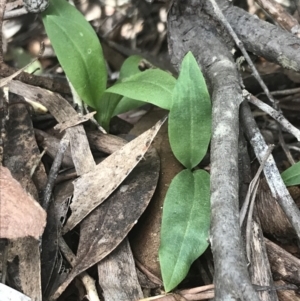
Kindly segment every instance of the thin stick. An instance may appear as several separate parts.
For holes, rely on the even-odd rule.
[[[67,140],[64,136],[61,140],[60,145],[52,165],[49,174],[48,179],[45,190],[44,191],[43,204],[43,208],[47,211],[48,206],[51,198],[53,188],[63,159],[64,154],[69,144],[69,140]]]
[[[269,145],[267,151],[262,159],[262,161],[260,166],[251,182],[250,182],[247,194],[243,205],[240,212],[240,225],[241,227],[243,223],[245,218],[249,203],[251,194],[252,194],[255,189],[256,183],[258,182],[259,178],[260,175],[265,165],[266,160],[268,159],[274,148],[274,145]]]
[[[278,124],[278,129],[279,133],[278,138],[279,136],[279,142],[288,160],[291,165],[294,165],[296,163],[291,153],[284,140],[283,136],[282,131],[279,125]]]
[[[300,141],[300,130],[295,127],[284,117],[282,113],[274,109],[257,98],[245,90],[243,90],[243,93],[247,93],[247,95],[243,94],[249,102],[253,104],[266,113],[270,116],[280,124],[290,133],[299,141]]]
[[[265,176],[273,197],[277,200],[279,204],[285,213],[288,219],[295,230],[299,242],[300,240],[300,213],[299,209],[296,205],[289,192],[284,184],[275,162],[273,157],[271,154],[265,164],[264,171]],[[261,162],[263,157],[267,150],[267,146],[255,122],[253,117],[249,106],[247,102],[243,102],[241,106],[241,119],[243,123],[245,133],[249,140],[259,161]]]
[[[252,219],[253,213],[254,203],[256,196],[258,187],[260,182],[259,179],[258,180],[255,184],[251,198],[248,215],[247,219],[246,234],[246,252],[247,258],[249,263],[251,263],[251,249],[250,244],[252,229]]]

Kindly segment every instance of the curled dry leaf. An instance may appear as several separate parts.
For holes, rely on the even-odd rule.
[[[63,232],[65,233],[72,229],[84,218],[105,200],[116,189],[143,157],[166,118],[164,118],[158,122],[150,129],[126,145],[118,151],[115,152],[98,165],[90,172],[83,175],[74,182],[74,195],[71,206],[72,213],[65,226]]]
[[[0,191],[1,195],[0,200],[0,238],[14,239],[29,236],[31,236],[37,239],[42,235],[46,222],[46,213],[34,199],[24,191],[20,184],[13,178],[10,172],[7,168],[0,166]]]

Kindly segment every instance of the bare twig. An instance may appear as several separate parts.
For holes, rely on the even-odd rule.
[[[300,241],[300,212],[289,193],[289,192],[284,184],[272,155],[266,162],[264,169],[264,173],[272,194],[274,198],[276,198],[279,204],[285,213],[295,231],[299,241]],[[255,122],[248,104],[244,101],[241,107],[241,118],[243,122],[246,134],[250,142],[259,161],[261,162],[268,148]]]
[[[252,225],[252,219],[253,213],[254,203],[256,196],[257,191],[259,184],[259,178],[255,183],[253,188],[253,192],[252,193],[250,203],[247,220],[246,233],[246,253],[249,264],[251,261],[251,248],[250,241],[251,243]],[[261,165],[262,166],[264,163],[261,164]]]
[[[262,160],[262,164],[260,166],[251,182],[250,182],[246,198],[244,203],[241,209],[240,214],[240,225],[241,227],[243,223],[245,218],[249,203],[251,194],[252,194],[255,189],[256,183],[258,182],[259,178],[260,175],[264,167],[266,161],[272,152],[274,148],[274,145],[270,145],[272,146],[269,146],[267,151],[265,155]]]
[[[271,92],[271,95],[276,96],[284,96],[294,94],[300,93],[300,88],[295,88],[291,89],[279,90]]]
[[[63,159],[64,154],[69,144],[69,140],[67,140],[65,136],[61,139],[61,140],[59,148],[56,156],[51,167],[49,174],[48,179],[45,190],[44,189],[43,204],[43,208],[47,211],[48,206],[51,198],[53,188]]]
[[[259,99],[252,95],[247,92],[247,95],[244,94],[249,102],[253,104],[266,113],[274,119],[279,123],[290,133],[299,141],[300,141],[300,130],[295,127],[284,117],[282,113],[274,109],[268,105],[261,101]]]
[[[296,163],[291,153],[289,148],[287,146],[284,140],[283,136],[282,131],[279,125],[278,126],[278,132],[279,142],[288,160],[291,165],[295,164]]]

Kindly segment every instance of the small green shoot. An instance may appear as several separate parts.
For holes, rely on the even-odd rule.
[[[78,94],[86,104],[97,110],[99,107],[99,100],[106,88],[107,78],[106,67],[100,43],[98,38],[94,30],[81,13],[73,6],[64,0],[50,0],[50,5],[42,14],[43,22],[47,33],[50,39],[58,59],[67,76]]]

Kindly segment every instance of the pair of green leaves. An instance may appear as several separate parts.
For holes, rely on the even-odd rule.
[[[171,183],[164,202],[161,232],[161,244],[159,252],[159,257],[165,290],[169,291],[176,287],[186,276],[191,265],[208,247],[208,236],[210,224],[210,178],[208,173],[203,170],[192,171],[200,162],[206,154],[211,136],[211,103],[204,79],[197,63],[190,51],[183,59],[179,76],[177,81],[167,73],[157,69],[152,69],[127,77],[108,89],[109,92],[119,94],[131,99],[135,99],[153,104],[170,111],[168,123],[170,145],[175,156],[187,169],[177,174]]]
[[[135,107],[132,99],[153,104],[170,111],[168,123],[169,127],[169,138],[172,150],[175,156],[187,169],[176,175],[170,185],[164,202],[161,232],[161,243],[159,255],[163,280],[166,291],[170,291],[184,279],[193,261],[201,255],[208,246],[208,235],[210,224],[210,178],[208,173],[203,170],[192,171],[202,160],[207,151],[211,135],[211,103],[204,79],[197,63],[190,51],[183,59],[179,77],[177,81],[167,73],[157,69],[152,69],[136,73],[130,76],[121,77],[117,83],[106,91],[110,93],[120,94],[124,97],[115,110],[121,112],[118,108],[121,104],[131,108]]]
[[[204,170],[192,171],[200,162],[206,154],[211,136],[211,103],[204,79],[197,63],[190,51],[182,61],[180,73],[172,95],[172,105],[169,116],[168,127],[170,144],[175,157],[187,168],[175,176],[171,183],[164,201],[159,256],[165,290],[169,291],[176,287],[186,276],[192,263],[208,248],[208,238],[210,223],[210,175]]]

